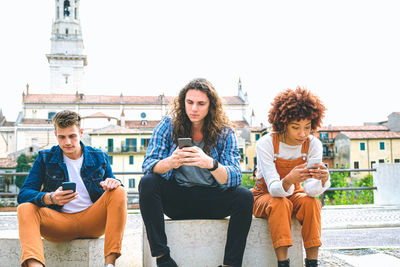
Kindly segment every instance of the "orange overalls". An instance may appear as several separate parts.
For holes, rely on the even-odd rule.
[[[291,218],[293,213],[302,226],[302,235],[305,249],[312,247],[321,246],[321,204],[316,198],[307,196],[304,190],[299,183],[295,184],[294,193],[287,197],[272,197],[269,193],[264,178],[259,178],[253,189],[254,202],[253,213],[255,217],[268,218],[273,245],[275,249],[282,246],[289,246],[293,245],[291,234]],[[279,139],[277,134],[272,134],[274,150],[274,160],[277,171],[282,179],[295,167],[306,162],[306,157],[308,152],[310,141],[309,137],[303,144],[301,152],[303,157],[292,160],[277,158],[279,151]]]

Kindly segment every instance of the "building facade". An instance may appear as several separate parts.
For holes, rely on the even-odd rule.
[[[377,163],[400,163],[400,132],[389,131],[371,132],[365,131],[363,132],[341,132],[335,139],[335,146],[337,150],[337,156],[334,163],[335,167],[342,168],[363,169],[374,168]]]

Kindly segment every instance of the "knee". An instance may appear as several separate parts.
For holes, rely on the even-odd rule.
[[[320,210],[321,208],[321,204],[319,200],[317,198],[306,196],[303,200],[303,206],[304,204],[306,208],[309,208],[315,210]]]
[[[247,209],[252,210],[253,206],[254,198],[251,192],[251,191],[246,188],[239,186],[236,191],[237,193],[237,203],[242,207]]]
[[[125,190],[122,186],[119,186],[113,190],[109,191],[106,191],[105,194],[109,194],[111,198],[115,201],[115,200],[119,200],[125,202],[127,201],[127,194]]]
[[[141,197],[145,196],[152,193],[156,188],[157,183],[158,183],[161,178],[162,177],[158,174],[152,173],[143,176],[140,181],[139,184],[138,190]]]
[[[270,209],[286,210],[291,212],[293,208],[293,205],[291,201],[285,197],[280,198],[276,197],[273,197],[269,205],[272,208]]]
[[[38,206],[32,203],[28,202],[24,203],[23,203],[18,206],[17,209],[18,220],[24,219],[28,220],[32,219],[32,215],[36,214],[38,212],[39,208]]]

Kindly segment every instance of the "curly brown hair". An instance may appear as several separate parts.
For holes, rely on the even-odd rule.
[[[191,81],[180,91],[178,96],[174,100],[171,112],[172,113],[173,127],[173,136],[175,144],[178,144],[177,139],[183,137],[191,137],[192,123],[186,113],[185,108],[185,100],[187,91],[192,89],[201,91],[207,94],[207,96],[210,102],[208,113],[204,119],[204,124],[202,129],[204,145],[204,150],[207,154],[215,144],[223,129],[228,127],[233,128],[232,124],[223,109],[221,98],[218,95],[213,85],[207,80],[203,78],[198,78]]]
[[[269,112],[268,119],[269,122],[272,126],[274,132],[281,134],[285,132],[287,125],[291,122],[306,119],[311,119],[311,128],[313,131],[320,127],[326,109],[319,98],[319,97],[313,94],[308,90],[299,86],[295,89],[297,90],[288,89],[280,93],[276,96],[271,104],[272,106]]]

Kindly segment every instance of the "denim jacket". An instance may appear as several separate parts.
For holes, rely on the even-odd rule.
[[[63,160],[63,153],[59,145],[47,150],[40,151],[18,195],[18,203],[31,202],[42,208],[46,206],[43,202],[43,197],[46,192],[52,192],[57,190],[61,186],[62,182],[69,181],[68,173],[66,165]],[[86,188],[93,203],[99,199],[104,192],[100,182],[108,178],[115,178],[110,165],[108,155],[102,151],[85,145],[81,141],[81,145],[84,157],[80,173]],[[49,205],[50,209],[61,210],[62,206],[54,205]]]

